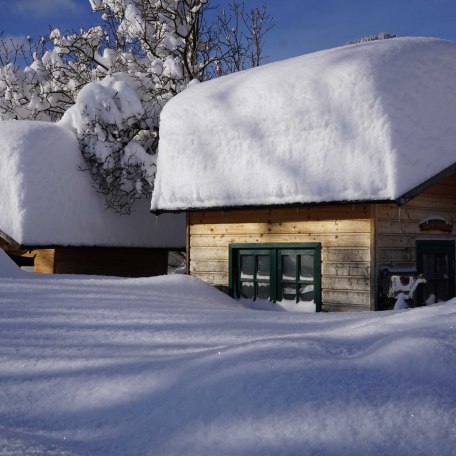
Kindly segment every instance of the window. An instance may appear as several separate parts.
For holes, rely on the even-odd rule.
[[[268,300],[274,302],[314,303],[317,311],[321,311],[320,286],[320,244],[315,243],[307,244],[257,244],[253,245],[235,244],[230,246],[230,287],[231,295],[239,299],[262,300]]]

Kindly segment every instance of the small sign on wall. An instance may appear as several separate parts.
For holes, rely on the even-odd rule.
[[[447,233],[451,233],[453,230],[453,222],[444,219],[440,217],[432,217],[427,219],[420,222],[419,225],[421,231],[439,231]]]

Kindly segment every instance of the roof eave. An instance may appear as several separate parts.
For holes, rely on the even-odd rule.
[[[263,209],[272,209],[295,208],[326,206],[347,205],[372,204],[386,204],[394,203],[397,201],[384,199],[378,200],[368,199],[370,200],[350,200],[332,201],[310,202],[297,202],[278,204],[267,204],[247,205],[231,206],[193,207],[188,207],[173,209],[163,209],[151,210],[152,213],[156,215],[167,213],[198,212],[205,211],[205,212],[224,211],[250,210]]]
[[[400,206],[407,204],[411,200],[423,193],[427,190],[432,186],[438,183],[448,177],[456,173],[456,161],[455,163],[446,168],[432,177],[423,182],[417,186],[408,191],[401,196],[397,198],[394,202]]]
[[[14,239],[4,232],[5,231],[0,230],[0,237],[6,241],[9,245],[15,249],[20,250],[24,250],[25,248],[25,246],[19,243]]]

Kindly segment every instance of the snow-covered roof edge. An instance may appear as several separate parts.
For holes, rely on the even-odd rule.
[[[242,205],[236,206],[216,206],[200,207],[196,208],[192,207],[186,207],[167,209],[151,209],[152,213],[157,215],[169,213],[195,212],[200,211],[236,210],[243,209],[256,209],[267,208],[274,209],[278,208],[326,206],[339,205],[368,204],[382,204],[393,203],[399,206],[404,205],[424,192],[432,186],[438,183],[456,173],[456,161],[455,163],[419,185],[411,189],[396,199],[377,199],[355,200],[338,200],[315,202],[302,202],[300,201],[288,203],[269,205],[271,204]]]

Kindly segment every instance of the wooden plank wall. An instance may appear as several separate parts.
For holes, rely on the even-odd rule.
[[[190,213],[188,218],[189,228],[189,270],[191,274],[215,286],[228,287],[228,245],[235,243],[293,243],[320,242],[322,247],[322,310],[369,310],[371,305],[370,271],[371,267],[371,207],[367,205],[349,205],[286,209],[271,209],[245,210]]]
[[[51,274],[55,273],[55,249],[40,249],[38,250],[34,250],[31,252],[35,255],[34,266],[34,272],[38,273],[47,274]]]
[[[416,267],[416,240],[423,239],[445,239],[456,240],[456,227],[451,234],[438,231],[421,231],[419,226],[420,222],[434,216],[441,217],[456,224],[456,173],[440,183],[433,186],[425,192],[402,207],[395,205],[378,205],[375,210],[375,218],[377,273],[384,267]]]
[[[129,277],[137,277],[163,275],[167,273],[168,251],[157,249],[123,248],[102,248],[62,247],[54,249],[39,249],[32,251],[35,255],[35,272],[42,273],[111,275]]]

